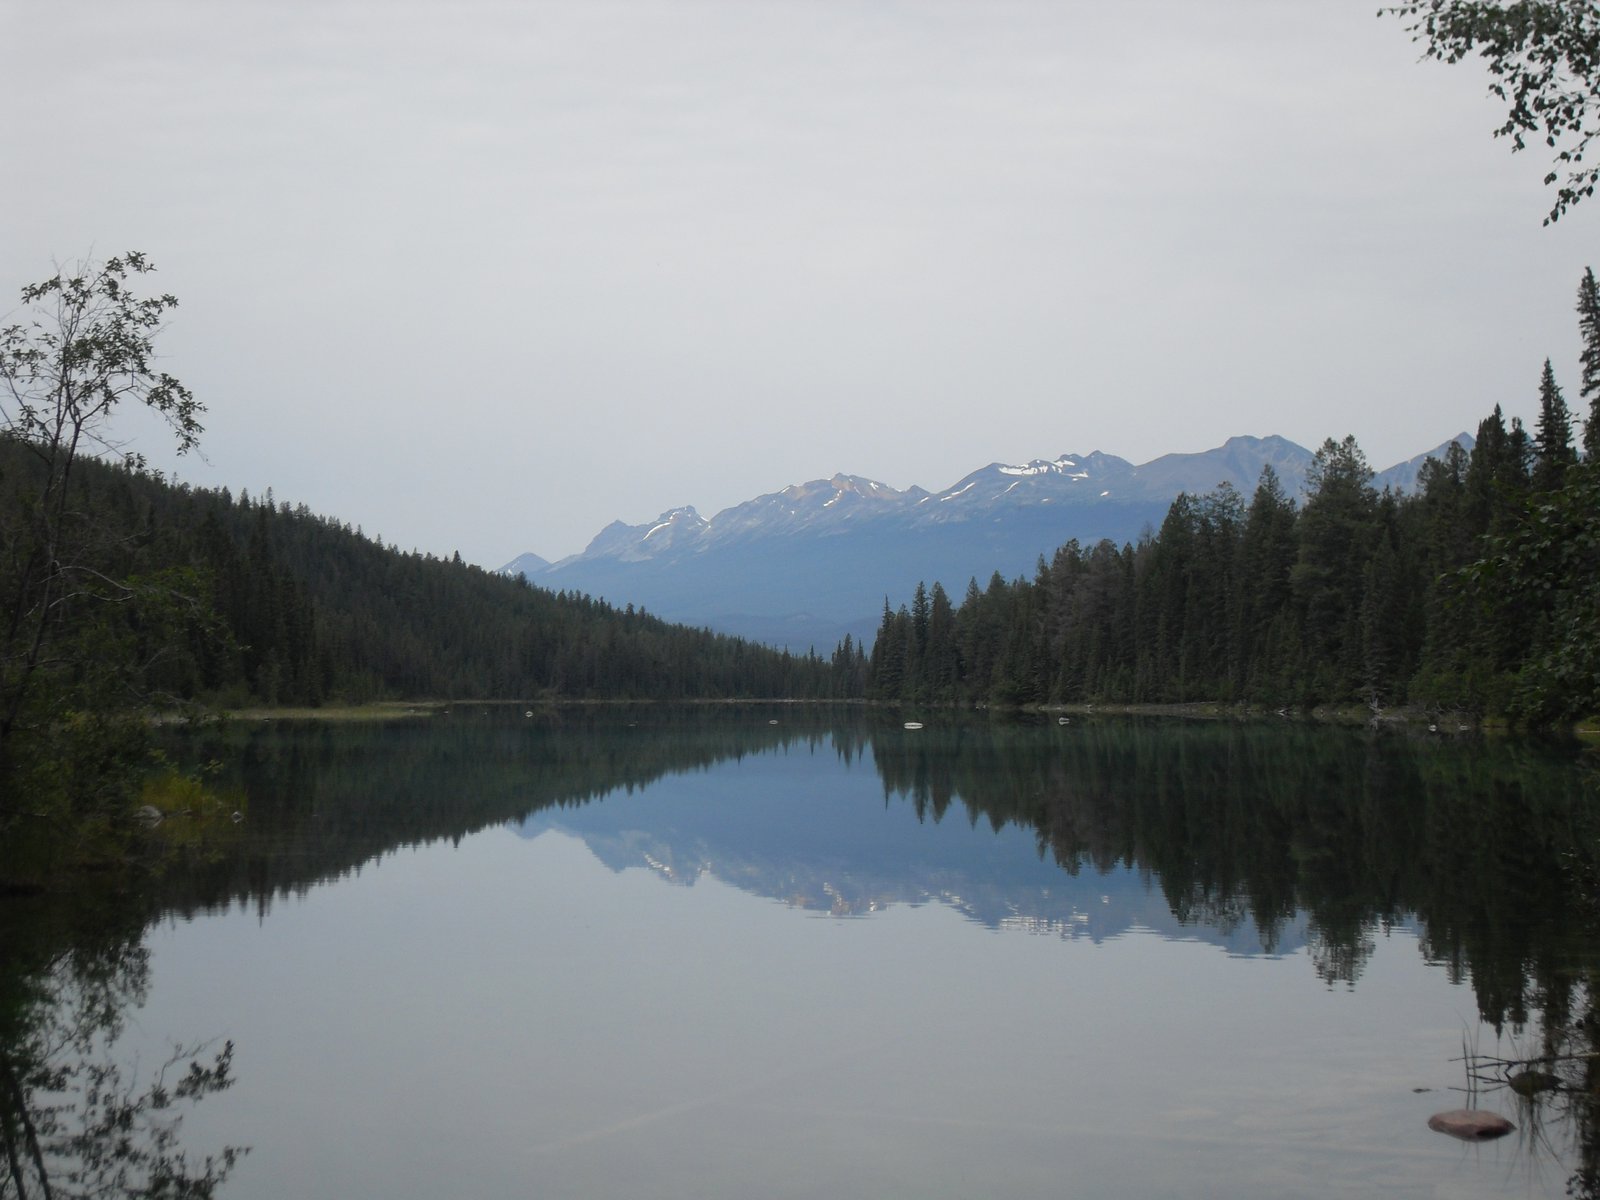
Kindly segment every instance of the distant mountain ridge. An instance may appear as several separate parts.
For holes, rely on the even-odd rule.
[[[500,569],[552,590],[576,591],[645,607],[658,616],[802,650],[811,645],[826,653],[846,632],[865,637],[875,628],[885,597],[898,604],[922,581],[941,583],[957,602],[969,579],[1031,573],[1037,560],[1066,542],[1134,541],[1146,526],[1157,527],[1179,493],[1204,494],[1227,482],[1248,501],[1265,466],[1271,466],[1289,495],[1302,494],[1314,453],[1281,437],[1238,436],[1207,452],[1166,454],[1140,466],[1101,451],[1015,465],[990,462],[937,493],[913,486],[903,491],[864,477],[840,473],[759,496],[706,518],[691,506],[673,507],[648,524],[610,523],[580,553],[552,563],[528,553]],[[1377,474],[1374,486],[1411,490],[1424,460],[1444,454],[1450,442]],[[1454,439],[1470,449],[1472,439],[1463,433]]]

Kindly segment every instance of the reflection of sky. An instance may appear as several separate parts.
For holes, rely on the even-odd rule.
[[[264,920],[240,910],[152,931],[154,989],[139,1028],[152,1042],[216,1034],[236,1040],[239,1085],[194,1112],[184,1141],[195,1151],[232,1141],[255,1146],[226,1191],[231,1197],[642,1196],[1488,1196],[1521,1189],[1526,1165],[1512,1142],[1474,1149],[1427,1131],[1428,1114],[1456,1105],[1461,1039],[1475,1030],[1473,995],[1424,963],[1410,933],[1382,938],[1357,987],[1325,987],[1304,954],[1244,959],[1141,931],[1098,943],[997,933],[943,904],[895,905],[865,921],[820,920],[707,875],[690,887],[665,887],[649,868],[614,871],[574,835],[491,830],[461,842],[399,852],[349,878],[276,906]],[[946,839],[983,838],[984,855],[1007,843],[953,810],[940,827],[916,826],[883,802],[870,765],[848,772],[831,756],[790,756],[781,774],[767,755],[644,788],[622,803],[673,828],[693,794],[752,813],[780,775],[811,797],[810,817],[830,820],[846,797],[895,824],[919,858],[938,862]],[[1559,1195],[1565,1174],[1549,1163],[1540,1185]]]

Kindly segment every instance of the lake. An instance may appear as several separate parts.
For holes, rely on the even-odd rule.
[[[230,1197],[1487,1197],[1593,1195],[1600,1170],[1592,1059],[1554,1064],[1562,1088],[1522,1099],[1486,1059],[1594,1049],[1599,820],[1593,756],[1509,740],[1302,725],[1096,718],[961,721],[932,712],[915,731],[883,712],[774,706],[556,710],[469,709],[387,724],[260,723],[174,739],[173,755],[204,764],[245,815],[218,847],[137,888],[0,901],[5,1024],[11,1063],[115,1064],[125,1088],[144,1087],[179,1044],[205,1061],[231,1043],[230,1087],[162,1110],[138,1128],[193,1164],[227,1146],[249,1147],[218,1193]],[[1495,1142],[1466,1143],[1428,1129],[1430,1114],[1470,1105],[1503,1113],[1518,1130]],[[70,1079],[33,1096],[83,1104]],[[28,1149],[13,1118],[7,1150]]]

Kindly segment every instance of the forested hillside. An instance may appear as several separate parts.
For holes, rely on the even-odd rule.
[[[129,687],[143,694],[210,701],[313,704],[386,698],[704,698],[826,695],[828,664],[666,622],[584,596],[550,593],[450,559],[397,550],[335,520],[262,498],[175,486],[130,468],[83,459],[73,476],[75,519],[98,546],[94,568],[106,578],[143,582],[144,604],[80,604],[72,618],[131,651],[139,670]],[[38,482],[25,446],[0,439],[0,501],[14,510]]]
[[[1380,709],[1405,702],[1505,716],[1540,725],[1600,710],[1600,295],[1590,271],[1580,286],[1578,309],[1584,345],[1581,397],[1590,407],[1581,453],[1574,443],[1574,421],[1547,361],[1539,381],[1539,418],[1532,434],[1497,409],[1480,424],[1470,456],[1456,444],[1423,468],[1415,494],[1375,491],[1369,466],[1354,438],[1326,442],[1316,455],[1306,501],[1296,506],[1268,467],[1248,500],[1229,487],[1174,501],[1159,531],[1135,543],[1066,544],[1029,579],[973,581],[957,606],[939,585],[919,586],[910,605],[886,606],[869,664],[867,695],[884,700],[978,703],[1245,701],[1298,706],[1357,701]]]
[[[22,289],[14,321],[0,328],[0,838],[21,875],[42,879],[55,861],[118,860],[152,760],[145,719],[150,710],[193,701],[207,704],[356,702],[382,698],[513,699],[817,697],[830,693],[831,664],[664,621],[579,594],[553,594],[467,565],[399,549],[304,508],[168,483],[125,454],[112,433],[117,408],[136,408],[169,427],[180,454],[199,445],[205,405],[161,366],[154,339],[179,301],[170,294],[144,292],[155,265],[132,250],[100,261],[84,260]]]

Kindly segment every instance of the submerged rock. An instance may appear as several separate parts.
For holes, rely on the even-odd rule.
[[[1501,1137],[1515,1129],[1514,1124],[1499,1114],[1483,1110],[1458,1109],[1438,1113],[1429,1118],[1428,1124],[1431,1129],[1468,1141],[1480,1141]]]

